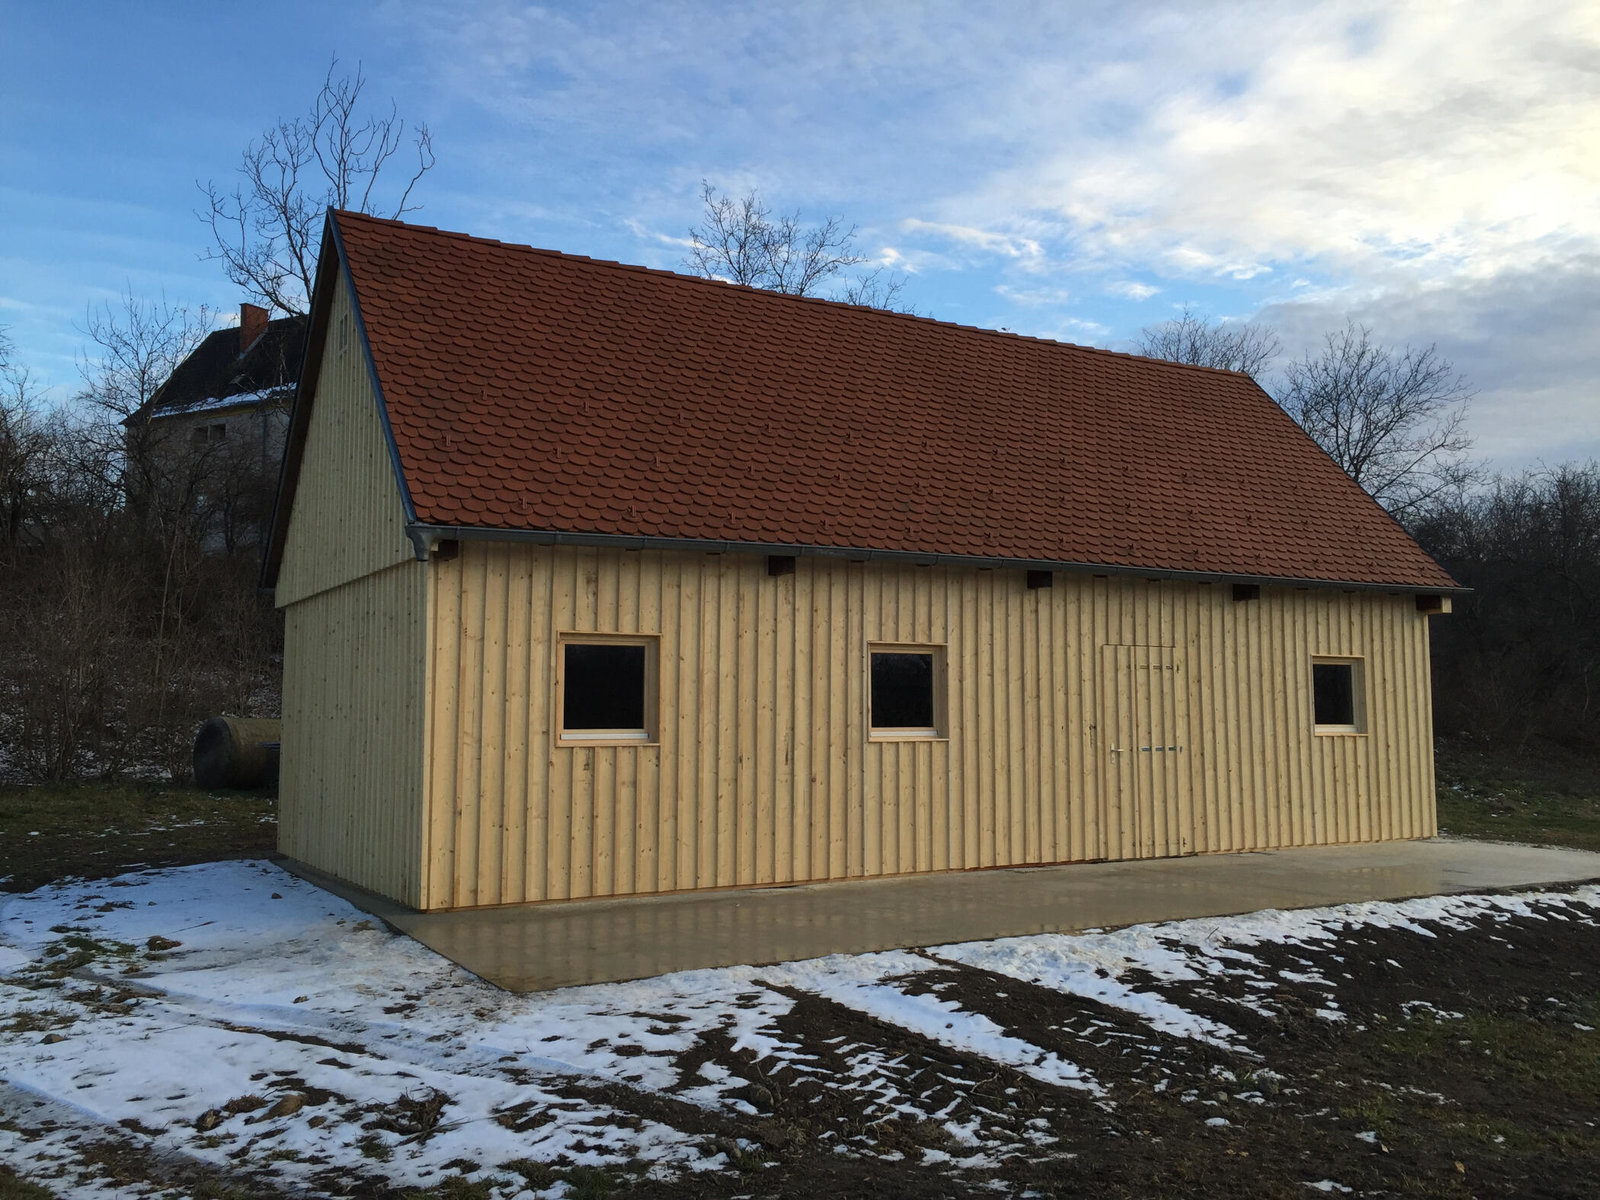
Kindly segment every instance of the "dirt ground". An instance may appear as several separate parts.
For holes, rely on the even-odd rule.
[[[1304,1197],[1317,1193],[1422,1197],[1596,1197],[1600,1186],[1600,926],[1572,921],[1516,919],[1426,937],[1404,930],[1356,929],[1319,952],[1253,946],[1250,953],[1282,972],[1334,981],[1334,988],[1285,981],[1264,997],[1270,1017],[1229,1002],[1229,976],[1190,985],[1146,983],[1184,1008],[1230,1026],[1253,1053],[1232,1053],[1189,1039],[1158,1036],[1117,1010],[953,964],[931,986],[1007,1030],[1088,1068],[1107,1090],[1098,1098],[1052,1089],[986,1061],[974,1063],[813,997],[796,1006],[784,1031],[831,1068],[811,1077],[763,1072],[758,1064],[721,1053],[721,1064],[752,1081],[745,1094],[761,1115],[729,1124],[724,1132],[762,1146],[744,1170],[678,1185],[634,1185],[621,1193],[640,1196],[891,1196]],[[956,1173],[911,1163],[921,1149],[952,1150],[941,1124],[880,1118],[865,1087],[852,1083],[847,1051],[874,1046],[932,1114],[948,1107],[1014,1147],[998,1170]],[[1342,1021],[1319,1015],[1335,994]],[[867,1153],[841,1156],[841,1144]]]
[[[1133,979],[1141,990],[1234,1031],[1233,1048],[1162,1032],[1125,1010],[921,953],[929,968],[899,982],[906,992],[931,991],[1016,1037],[1084,1068],[1104,1090],[1062,1089],[814,994],[800,993],[773,1033],[799,1050],[804,1066],[758,1061],[712,1030],[676,1061],[680,1085],[660,1092],[571,1077],[566,1094],[691,1134],[726,1154],[726,1168],[662,1181],[638,1163],[597,1168],[564,1161],[459,1162],[458,1176],[421,1192],[391,1186],[376,1154],[368,1170],[329,1167],[311,1194],[393,1200],[403,1197],[482,1198],[532,1193],[592,1200],[601,1197],[1133,1197],[1600,1197],[1600,913],[1581,919],[1556,904],[1531,915],[1489,913],[1463,927],[1351,925],[1314,944],[1251,945],[1258,967],[1191,980]],[[271,800],[114,788],[66,798],[39,790],[0,789],[0,886],[26,892],[49,879],[259,852],[271,839]],[[1600,826],[1593,778],[1505,783],[1500,766],[1459,755],[1441,763],[1441,816],[1467,833],[1584,845]],[[101,1180],[122,1181],[129,1194],[229,1198],[298,1196],[244,1162],[236,1175],[141,1149],[137,1139],[104,1138],[83,1150]],[[709,1072],[730,1075],[747,1112],[707,1108],[676,1095]],[[66,1178],[20,1180],[0,1161],[0,1200],[73,1196]],[[367,1114],[379,1130],[401,1127],[423,1138],[438,1112]],[[500,1115],[508,1128],[549,1119],[532,1107]],[[0,1127],[24,1133],[27,1119],[0,1111]]]
[[[1121,977],[1151,999],[1232,1031],[1226,1042],[1166,1034],[1129,1011],[919,952],[925,968],[889,982],[910,996],[928,992],[1084,1069],[1102,1090],[1059,1087],[808,992],[792,992],[795,1003],[770,1031],[797,1052],[783,1066],[736,1050],[719,1029],[699,1037],[675,1062],[679,1085],[656,1091],[568,1076],[557,1095],[680,1130],[727,1154],[723,1170],[652,1179],[639,1163],[595,1169],[567,1161],[452,1164],[460,1175],[421,1192],[388,1185],[376,1160],[370,1172],[331,1166],[315,1178],[316,1195],[381,1198],[513,1196],[523,1185],[547,1196],[732,1197],[1302,1197],[1319,1194],[1385,1197],[1594,1197],[1600,1194],[1600,921],[1592,889],[1582,905],[1551,894],[1524,912],[1490,909],[1465,921],[1346,924],[1310,941],[1249,944],[1250,965],[1188,980]],[[110,1137],[83,1152],[102,1179],[122,1180],[135,1196],[164,1181],[176,1196],[237,1197],[291,1195],[254,1167],[224,1176]],[[449,1097],[413,1098],[393,1112],[367,1114],[370,1128],[423,1137],[448,1111]],[[702,1107],[676,1094],[709,1076],[734,1079],[740,1109]],[[74,1195],[62,1176],[25,1183],[0,1171],[0,1198]],[[548,1104],[507,1107],[494,1118],[508,1129],[534,1128],[551,1119]],[[21,1133],[26,1118],[6,1118]]]

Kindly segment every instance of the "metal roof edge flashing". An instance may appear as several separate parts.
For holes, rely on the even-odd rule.
[[[329,251],[328,229],[331,224],[331,212],[324,219],[324,235],[318,251],[318,270],[311,295],[307,299],[306,326],[290,409],[290,416],[268,535],[258,579],[258,586],[265,594],[274,594],[287,536],[288,517],[298,482],[300,459],[309,422],[309,402],[310,376],[320,365],[327,313],[332,298],[323,299],[326,289],[320,288],[322,259]]]
[[[261,591],[273,592],[287,536],[287,516],[280,524],[279,515],[291,508],[298,481],[299,461],[308,427],[313,370],[320,370],[332,306],[333,287],[323,285],[323,264],[330,253],[349,293],[357,335],[366,366],[408,532],[416,516],[389,417],[347,255],[334,210],[327,210],[316,279],[308,307],[307,325],[292,407],[270,532],[259,577]]]
[[[329,230],[335,241],[341,273],[348,291],[358,339],[366,363],[375,402],[385,439],[408,530],[418,520],[389,417],[388,408],[372,351],[364,315],[336,215],[331,210],[328,219]]]

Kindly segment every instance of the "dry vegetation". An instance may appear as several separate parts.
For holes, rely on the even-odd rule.
[[[0,782],[128,776],[180,780],[187,776],[195,728],[205,717],[223,712],[275,715],[282,622],[256,587],[261,537],[270,511],[276,473],[244,445],[193,447],[183,434],[169,435],[139,417],[160,386],[208,328],[206,317],[128,300],[121,309],[94,314],[89,329],[102,354],[85,368],[85,387],[75,406],[47,412],[37,403],[26,374],[8,366],[0,347],[0,646]]]
[[[274,853],[276,798],[260,792],[212,793],[192,788],[133,783],[80,782],[0,787],[0,892],[25,892],[60,880],[104,878],[143,868],[172,866],[244,857],[266,857]]]

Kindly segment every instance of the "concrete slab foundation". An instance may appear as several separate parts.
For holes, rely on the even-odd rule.
[[[786,961],[821,956],[1248,912],[1600,880],[1600,853],[1449,839],[1422,841],[1298,849],[1126,862],[1033,867],[610,900],[547,903],[427,914],[410,911],[288,860],[283,865],[355,903],[491,983],[516,992],[646,977],[686,969]]]

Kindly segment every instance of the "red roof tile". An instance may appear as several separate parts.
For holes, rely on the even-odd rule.
[[[425,524],[876,550],[1447,589],[1455,583],[1246,376],[772,293],[339,212],[335,217],[416,520]]]

